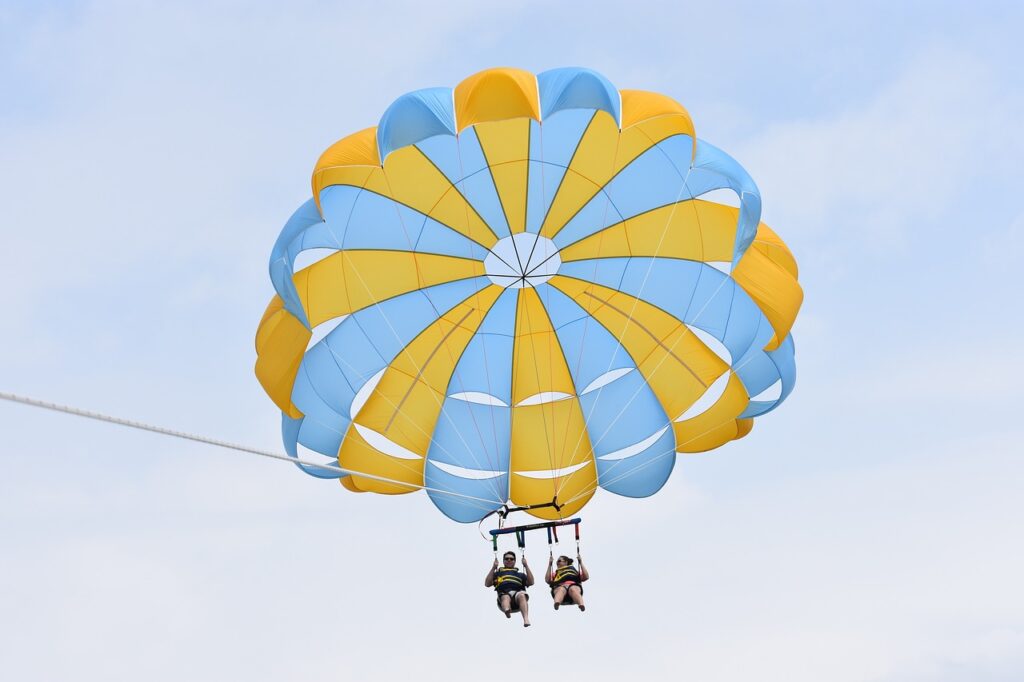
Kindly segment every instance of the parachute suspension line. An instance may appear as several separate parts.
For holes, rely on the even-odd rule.
[[[584,319],[584,327],[576,364],[576,375],[579,375],[587,335],[593,316],[587,315]],[[601,224],[603,226],[607,226],[609,209],[612,204],[610,195],[606,189],[608,182],[598,190],[605,196],[605,204]],[[604,243],[604,228],[602,228],[598,241],[598,256],[594,261],[594,268],[591,281],[595,281]],[[613,152],[612,168],[616,167],[620,151],[621,133],[616,136],[615,148]],[[591,440],[590,445],[591,454],[595,460],[595,485],[599,485],[599,477],[597,472],[595,448],[600,440],[596,441]],[[594,400],[589,413],[585,416],[584,423],[588,425],[599,401]],[[558,492],[562,490],[576,472],[571,472],[561,483]],[[577,448],[585,435],[590,438],[588,429],[583,429],[578,437]],[[612,369],[611,365],[615,360],[613,355],[605,372],[606,373]],[[603,390],[603,386],[599,391]]]
[[[679,205],[681,198],[685,192],[693,199],[692,192],[688,192],[688,177],[692,168],[692,164],[687,170],[686,177],[680,176],[681,182],[680,189],[662,229],[658,244],[654,252],[656,255],[651,257],[639,290],[642,292],[645,287],[653,268],[654,262],[667,234],[669,226]],[[647,382],[641,383],[627,401],[625,402],[616,415],[610,422],[596,441],[591,444],[594,449],[609,432],[635,400]],[[696,322],[707,308],[710,303],[724,284],[726,280],[724,277],[713,294],[706,300],[704,305],[691,321]],[[627,324],[631,323],[637,305],[640,297],[636,295],[632,306],[627,317]],[[605,475],[609,474],[620,464],[626,460],[618,460],[610,465],[605,471]],[[675,358],[695,376],[699,382],[703,385],[704,383],[693,371],[689,366],[680,359]],[[670,352],[661,358],[654,369],[657,370],[670,354],[676,358],[675,354]],[[604,481],[605,485],[609,485],[616,480],[621,480],[621,477],[608,481]],[[665,455],[659,455],[650,461],[656,461]],[[681,444],[677,444],[672,450],[673,454],[678,448]],[[596,482],[595,485],[590,487],[590,490],[594,490],[598,484]],[[639,469],[634,469],[627,473],[630,475]],[[698,215],[698,230],[701,230],[700,224]],[[694,291],[691,295],[691,302],[696,290],[696,287]],[[607,371],[612,369],[610,361]],[[595,275],[596,277],[597,264],[595,262]],[[573,498],[574,499],[579,498],[579,494]],[[734,372],[733,367],[728,370]],[[709,430],[699,435],[704,435]],[[681,324],[686,324],[680,320]],[[580,494],[584,494],[582,490]],[[570,476],[576,473],[575,471]],[[591,294],[592,297],[597,298]],[[599,391],[604,389],[602,387]]]
[[[683,446],[713,431],[729,421],[729,418],[713,425],[683,442],[676,444],[675,448],[655,456],[646,462],[632,469],[609,480],[605,481],[605,485],[610,485],[633,475],[667,456],[676,454],[676,448]],[[564,504],[569,504],[592,490],[596,489],[596,485],[567,500]],[[729,370],[733,374],[752,360],[752,357],[736,367]],[[623,460],[621,460],[608,467],[610,471]]]
[[[678,454],[674,448],[655,456],[646,462],[637,466],[630,470],[604,481],[604,485],[611,485],[630,476],[631,476],[668,456]],[[724,424],[727,420],[712,426],[681,443],[677,444],[676,447],[680,447],[709,433]],[[592,487],[587,490],[583,491],[566,502],[566,504],[570,503],[582,495],[595,489],[595,487]]]
[[[546,207],[546,187],[544,171],[543,142],[543,123],[539,121],[538,126],[540,138],[540,151],[541,161],[540,165],[541,173],[541,205]],[[568,365],[556,333],[552,327],[552,336],[549,343],[549,367],[556,348]],[[560,520],[562,519],[561,506],[556,502],[562,487],[559,483],[561,477],[553,480],[553,493],[552,504]],[[570,420],[566,419],[565,428],[562,441],[562,450],[557,461],[561,464],[564,457]],[[546,301],[543,306],[545,310],[550,309],[550,288],[545,288]],[[535,239],[527,261],[527,265],[531,261],[539,239]],[[552,428],[555,428],[554,411],[554,405],[552,402]],[[540,265],[531,268],[530,272],[535,271]],[[576,389],[574,384],[572,393],[576,394]],[[574,455],[578,450],[578,442],[577,448],[572,451]],[[543,259],[545,263],[553,256]],[[538,238],[540,228],[538,226]],[[571,375],[569,381],[573,381]]]
[[[373,303],[373,305],[378,311],[392,333],[399,342],[400,338],[390,320],[385,313],[383,307],[380,306],[380,302]],[[393,201],[395,204],[395,209],[404,233],[406,236],[407,242],[411,242],[408,231],[397,205],[397,202]],[[338,238],[330,224],[326,220],[324,223],[338,245],[338,251],[344,251],[342,240]],[[326,345],[329,351],[336,364],[343,362],[347,365],[349,364],[343,360],[345,359],[339,357],[329,345]],[[393,197],[394,193],[387,174],[383,172],[383,166],[382,171],[385,181],[387,185],[389,194]],[[363,286],[368,290],[370,290],[358,269],[353,269],[353,271],[360,280]],[[421,473],[412,467],[404,463],[400,463],[401,466],[413,473]],[[396,412],[400,409],[401,405],[396,406],[389,398],[384,398],[395,408]],[[429,435],[421,428],[416,425],[419,430],[425,435]],[[417,276],[419,280],[419,272],[417,268]],[[403,346],[403,351],[405,351],[407,347]],[[373,478],[370,476],[363,475],[364,477]],[[330,467],[321,467],[326,468],[330,469]]]
[[[555,466],[555,457],[547,423],[547,417],[545,413],[545,405],[551,405],[551,417],[554,421],[554,400],[538,405],[541,415],[547,454],[551,472],[560,467]],[[524,306],[527,328],[527,334],[522,335],[528,338],[535,359],[537,355],[533,331],[533,324],[530,318],[529,306]],[[542,388],[539,371],[536,360],[533,365],[537,388]],[[556,480],[553,476],[552,481],[553,500],[557,495],[557,487]],[[520,339],[518,332],[515,336],[515,343],[525,342],[525,339]],[[549,342],[549,370],[551,365],[550,340]],[[517,298],[522,295],[524,288],[519,290]],[[511,465],[510,467],[510,487],[512,478]],[[517,374],[513,368],[513,381]],[[513,400],[515,393],[515,389],[513,385]],[[519,322],[517,313],[517,328]]]
[[[406,235],[407,242],[410,241],[409,233],[397,205],[397,201],[394,200],[394,192],[389,179],[386,173],[384,173],[384,178],[388,188],[388,192],[392,195],[392,199],[396,206],[396,211],[398,214],[399,220]],[[383,320],[384,320],[395,339],[401,343],[401,339],[391,321],[385,313],[379,302],[373,304],[380,313]],[[478,467],[483,468],[477,460],[474,453],[474,449],[469,447],[462,435],[460,429],[452,429],[459,437],[466,449],[473,457]],[[389,398],[385,397],[388,403],[393,407],[395,411],[391,419],[388,424],[389,427],[408,396],[408,391],[406,395],[396,407],[395,403]],[[445,448],[433,440],[432,436],[417,424],[414,424],[417,430],[428,438],[432,444],[436,445],[446,454],[450,454]],[[421,472],[413,467],[403,463],[399,463],[400,466],[415,474],[418,474],[425,479],[425,471]],[[359,279],[361,284],[366,290],[370,290],[370,288],[365,281],[360,272],[357,270],[353,270]],[[495,499],[503,499],[503,497],[497,489],[497,484],[492,482],[491,486],[495,493]],[[416,365],[412,357],[408,355],[408,344],[402,346],[402,350],[400,352],[405,353],[412,364]],[[485,509],[489,510],[493,508],[494,501],[492,499]],[[422,374],[429,359],[424,363],[424,367],[419,368],[419,373]],[[466,211],[466,219],[468,225],[468,205]],[[417,268],[417,275],[418,281],[422,281],[419,276],[419,271]],[[332,357],[338,358],[336,355],[331,348]],[[467,312],[466,316],[462,319],[464,320],[471,313]],[[468,202],[464,200],[463,204],[468,204]],[[461,152],[460,154],[460,167],[461,165]],[[450,415],[448,416],[449,422],[451,421]],[[424,467],[426,466],[426,462],[424,461]],[[430,357],[433,358],[433,352]],[[426,459],[425,453],[424,455],[424,460]],[[479,294],[479,290],[475,293]],[[492,469],[497,467],[495,465]]]
[[[342,363],[351,369],[355,369],[346,361],[335,353],[333,349],[328,345],[327,347],[336,363]],[[397,465],[413,473],[419,473],[416,469],[400,461],[395,461]],[[380,397],[393,407],[395,407],[394,401],[389,397],[382,394]],[[418,431],[429,438],[429,434],[417,424],[412,424]],[[437,443],[437,447],[446,454],[451,454],[442,446]],[[493,509],[493,504],[493,499],[487,507],[478,507],[489,510]],[[402,482],[401,485],[416,487],[413,484]],[[387,318],[382,314],[382,316],[387,322]]]
[[[549,368],[553,365],[556,353],[568,367],[568,361],[558,339],[557,333],[552,324],[552,333],[548,341]],[[568,440],[568,432],[572,420],[566,418],[561,447],[557,457],[558,468],[565,464],[565,457]],[[563,518],[560,512],[561,506],[557,504],[557,499],[562,489],[562,482],[569,476],[560,476],[552,479],[553,485],[553,494],[552,501],[560,520]],[[576,447],[570,453],[572,459],[568,465],[571,466],[575,464],[575,457],[582,439],[582,435],[585,431],[585,426],[581,431],[581,436],[577,441]],[[557,423],[554,412],[555,406],[552,400],[551,405],[552,416],[552,437],[557,427]],[[547,298],[543,306],[545,312],[550,306],[550,288],[544,288]],[[577,389],[570,373],[569,380],[572,385],[572,393],[578,404]],[[556,439],[555,444],[559,443]]]
[[[550,208],[547,203],[546,196],[546,185],[544,169],[546,164],[544,160],[543,127],[543,121],[537,121],[540,141],[538,146],[540,154],[540,165],[541,181],[540,185],[541,193],[541,206],[547,206],[546,212]],[[543,259],[540,263],[524,273],[524,279],[546,263],[557,254],[558,250]],[[528,257],[525,264],[529,266],[540,238],[534,240]],[[546,217],[546,215],[541,219],[541,223],[538,227],[537,237],[540,237],[540,230]],[[529,168],[529,149],[528,151],[527,167]],[[527,182],[527,196],[529,193],[529,185]]]
[[[643,386],[642,384],[630,397],[625,404],[611,421],[609,425],[598,440],[598,443],[607,434],[609,429],[621,418],[627,408],[636,398]],[[700,433],[684,442],[676,444],[671,452],[676,452],[678,448],[700,437],[725,424],[729,420],[725,420]],[[727,280],[723,278],[714,292],[705,304],[692,319],[696,322]],[[646,464],[633,469],[626,474],[615,477],[605,482],[606,485],[619,481],[646,467]],[[607,476],[626,460],[622,459],[614,462],[605,470]],[[735,375],[737,370],[742,368],[751,358],[734,368],[727,368],[727,372]],[[665,355],[655,367],[655,372],[669,355]],[[652,459],[649,463],[660,460],[667,452]]]
[[[384,320],[395,339],[401,342],[401,338],[395,329],[391,321],[384,312],[379,302],[374,304],[380,313],[382,319]],[[412,388],[412,386],[397,406],[390,398],[383,396],[394,410],[392,421],[397,414]],[[417,475],[424,476],[424,473],[409,465],[401,462],[396,462],[400,466]],[[474,449],[470,448],[463,438],[459,429],[453,429],[459,436],[463,443],[466,447],[466,451],[471,453],[475,461]],[[415,428],[429,439],[431,443],[438,444],[433,439],[431,434],[427,432],[417,424],[414,424]],[[402,346],[401,353],[405,353],[409,361],[415,366],[418,364],[414,360],[408,353],[408,344]],[[370,290],[370,288],[361,275],[358,270],[354,270],[355,274],[359,278],[360,282],[365,289]],[[426,365],[433,357],[434,353],[431,353],[430,357],[424,362],[424,366],[418,368],[418,376],[422,374],[425,369]],[[458,325],[456,323],[456,327],[453,327],[441,342],[442,344]],[[488,510],[493,509],[494,501],[496,500],[491,500],[489,505],[486,507]],[[502,499],[499,493],[496,489],[496,485],[494,485],[496,499]],[[451,454],[442,446],[438,445],[441,450],[447,454]],[[460,322],[464,320],[472,312],[467,312]],[[337,357],[334,353],[332,348],[332,356]],[[424,467],[427,465],[424,461]],[[476,465],[480,466],[478,461]],[[391,422],[389,420],[389,427]]]
[[[572,377],[578,376],[582,361],[582,357],[591,316],[589,314],[585,319],[575,370],[571,375],[571,380],[574,382],[573,390],[578,403],[578,393],[579,387],[575,386],[575,381]],[[605,202],[601,224],[606,225],[610,206],[612,205],[611,198],[606,189],[607,183],[598,190],[605,196]],[[554,494],[556,499],[570,479],[577,473],[584,469],[580,469],[556,480],[555,490]],[[576,454],[585,437],[589,439],[589,434],[585,425],[580,431],[572,453]],[[615,146],[612,157],[612,168],[615,169],[620,151],[621,134],[616,136]],[[593,280],[595,280],[602,246],[604,242],[603,235],[599,238],[598,251],[598,259],[595,259]],[[594,459],[595,481],[597,478],[596,458],[594,454],[594,443],[590,441],[590,457]],[[563,453],[567,443],[568,437],[569,422],[567,419],[563,436]],[[594,407],[592,405],[591,412],[584,419],[584,425],[588,424]],[[566,364],[569,364],[568,358],[565,358]],[[559,519],[563,518],[559,512]]]
[[[372,304],[378,311],[391,332],[395,339],[401,342],[401,338],[398,334],[393,325],[381,306],[379,302]],[[418,474],[422,477],[424,473],[403,462],[395,461],[396,464],[414,474]],[[351,369],[351,366],[342,358],[328,345],[327,347],[336,363],[343,362]],[[380,394],[383,399],[394,409],[396,415],[402,404],[396,405],[390,397]],[[353,268],[353,271],[359,279],[362,285],[367,290],[371,290],[358,270]],[[427,433],[422,427],[414,423],[413,426],[421,433],[429,438],[431,434]],[[403,345],[400,353],[404,353],[408,354],[408,345]],[[401,483],[401,485],[409,485],[413,487],[423,487],[407,483]],[[411,356],[407,357],[414,366],[416,364]],[[394,360],[385,367],[385,370],[392,364]],[[448,454],[446,450],[442,447],[443,450]],[[422,367],[419,372],[422,373]]]
[[[543,129],[543,121],[537,121],[538,133],[540,141],[538,147],[540,155],[540,163],[539,163],[541,178],[540,188],[541,190],[541,206],[546,206],[546,187],[544,170],[545,164],[544,160]],[[536,248],[539,239],[535,239],[525,264],[529,265]],[[527,172],[529,178],[530,158],[530,148],[528,143],[527,156]],[[533,272],[539,267],[539,264],[524,274],[524,282],[526,276]],[[529,182],[527,182],[527,202],[528,204],[529,186]],[[545,264],[554,255],[553,254],[544,259]],[[539,237],[540,225],[538,229],[537,237]],[[531,138],[532,136],[532,120],[531,122]]]
[[[286,462],[293,464],[298,463],[347,475],[354,475],[378,481],[465,499],[469,505],[486,510],[492,510],[494,501],[451,491],[406,482],[345,468],[332,464],[318,462],[202,436],[117,417],[0,391],[0,398],[12,402],[135,429],[255,455]]]
[[[402,396],[398,404],[394,406],[394,410],[385,428],[385,431],[389,430],[398,414],[411,394],[417,382],[419,382],[428,365],[440,349],[445,346],[448,339],[451,335],[471,314],[473,310],[467,310],[465,313],[439,341],[424,361],[422,366],[417,368],[417,373],[409,387]]]
[[[494,426],[494,411],[493,406],[488,406],[492,422],[492,430],[495,440],[495,451],[493,455],[489,452],[485,439],[475,414],[472,409],[467,409],[477,434],[484,462],[478,458],[474,448],[470,447],[462,433],[461,429],[457,428],[451,416],[444,411],[443,402],[441,412],[452,427],[452,431],[456,434],[477,467],[482,470],[494,471],[498,469],[497,460],[498,449],[496,430]],[[488,479],[486,484],[495,497],[495,501],[506,500],[508,495],[499,489],[495,478]],[[459,383],[459,389],[464,393],[466,388],[461,375],[458,371],[458,360],[452,357],[449,348],[449,357],[454,360],[453,365],[454,369],[452,379]],[[490,383],[489,368],[486,352],[486,344],[482,344],[484,356],[484,368],[488,390],[488,394],[494,395]],[[483,310],[479,304],[479,288],[476,294],[478,303],[477,308]],[[432,436],[431,443],[436,443]]]
[[[473,409],[468,409],[479,439],[484,461],[490,471],[498,470],[500,447],[498,441],[498,431],[495,419],[495,407],[489,404],[488,411],[491,420],[494,445],[493,455],[489,449]],[[466,181],[464,165],[461,150],[461,134],[456,134],[455,140],[460,176],[455,186],[464,199],[463,204],[465,221],[467,230],[469,225],[470,200],[466,191]],[[489,395],[494,395],[490,374],[490,367],[487,351],[487,345],[481,338],[485,381]],[[497,479],[488,479],[488,485],[497,500],[509,500],[508,483],[505,491],[499,490]],[[452,429],[459,436],[476,465],[483,469],[475,454],[462,437],[461,430],[457,428]],[[456,365],[456,375],[461,391],[465,393],[465,385]],[[450,425],[455,426],[451,416],[445,414]],[[467,246],[469,252],[468,256],[472,257],[472,246]],[[479,292],[483,289],[478,289],[476,296],[479,301]]]
[[[540,146],[541,186],[542,206],[547,206],[544,210],[544,215],[541,219],[541,225],[542,227],[547,218],[552,205],[547,205],[546,196],[546,185],[544,173],[544,169],[545,163],[543,155],[543,122],[537,122],[540,129]],[[541,416],[544,421],[545,433],[545,438],[548,446],[548,450],[551,469],[560,468],[555,466],[555,456],[550,439],[547,433],[547,425],[543,407],[541,407]],[[563,479],[563,477],[552,478],[553,490],[553,502],[555,501],[562,487],[560,483]],[[558,250],[545,258],[539,263],[524,274],[524,277],[532,273],[556,255]],[[564,359],[564,353],[561,353],[561,347],[557,340],[557,334],[549,342],[549,367],[554,352],[551,344],[558,344],[559,350]],[[569,173],[567,167],[561,178],[552,198],[552,204],[558,194],[565,179],[565,174]],[[526,264],[529,264],[535,249],[538,240],[535,240]],[[565,451],[565,442],[567,438],[563,437],[563,447],[558,459],[560,464]],[[552,428],[554,429],[555,425],[554,420],[554,406],[552,401],[551,409],[552,415]],[[596,111],[588,123],[588,130],[596,115]],[[567,419],[565,435],[568,435],[569,422]],[[578,440],[576,447],[573,451],[575,453],[578,449],[580,440]],[[616,157],[618,152],[618,138],[616,141]],[[561,506],[555,504],[556,511],[560,510]],[[578,149],[578,142],[577,147],[573,154],[573,159]],[[560,513],[558,518],[563,519]],[[538,373],[538,386],[540,385]],[[570,476],[576,472],[570,472]],[[565,362],[568,364],[567,357]],[[570,158],[570,166],[572,161]],[[607,211],[607,203],[606,205],[606,213]],[[535,373],[537,372],[535,366]]]
[[[382,158],[380,169],[384,179],[391,201],[405,237],[408,249],[411,253],[415,251],[415,244],[411,237],[399,207],[401,203],[396,200],[394,191],[384,165],[384,161]],[[413,259],[416,270],[418,282],[422,282],[422,278],[420,274],[419,263]],[[361,188],[360,193],[367,190]]]

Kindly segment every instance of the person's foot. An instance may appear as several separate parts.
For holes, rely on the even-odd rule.
[[[554,605],[554,609],[557,610],[560,608],[560,602],[555,602]]]
[[[523,626],[526,627],[530,627],[531,625],[531,623],[527,621],[524,621]]]
[[[582,612],[586,610],[586,609],[585,605],[581,603],[581,604],[578,605],[580,611]]]
[[[505,611],[504,610],[505,617],[508,619],[512,618],[511,617],[511,611],[509,610]]]

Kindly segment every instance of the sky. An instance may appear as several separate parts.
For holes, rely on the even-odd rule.
[[[665,92],[688,108],[700,137],[727,151],[750,172],[762,192],[763,218],[794,250],[806,298],[795,327],[797,390],[746,437],[709,454],[681,456],[666,488],[645,501],[598,494],[583,512],[583,555],[591,572],[587,613],[552,611],[541,586],[533,589],[533,628],[502,619],[482,581],[493,555],[474,525],[450,523],[420,494],[392,497],[350,494],[278,462],[8,403],[0,403],[0,678],[23,680],[470,680],[492,675],[613,680],[629,675],[719,682],[1006,682],[1024,679],[1024,474],[1018,406],[1024,370],[1018,275],[1024,242],[1021,36],[1024,8],[1014,2],[704,3],[503,3],[17,2],[0,2],[0,206],[5,286],[0,287],[0,390],[272,450],[280,450],[279,416],[253,376],[253,332],[273,291],[266,271],[270,248],[289,214],[308,197],[311,166],[327,145],[375,122],[391,100],[414,88],[449,86],[486,67],[592,67],[620,88]],[[532,538],[527,557],[542,570],[547,547]]]

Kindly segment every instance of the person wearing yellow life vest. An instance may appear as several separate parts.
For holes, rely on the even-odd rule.
[[[515,564],[516,556],[514,552],[508,551],[502,557],[503,566],[499,567],[496,559],[488,572],[484,583],[485,587],[494,587],[497,593],[497,603],[500,610],[505,614],[506,618],[511,618],[512,611],[518,611],[522,614],[524,627],[530,627],[528,603],[529,596],[525,589],[534,584],[534,577],[524,556],[522,561],[525,572],[518,571]]]
[[[562,604],[576,604],[581,611],[585,611],[582,583],[589,579],[589,574],[580,556],[577,556],[579,568],[574,567],[572,558],[562,555],[555,561],[553,557],[550,558],[545,577],[545,581],[550,585],[556,611]]]

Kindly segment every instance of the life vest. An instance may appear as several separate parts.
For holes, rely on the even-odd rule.
[[[501,567],[494,570],[494,586],[496,590],[500,592],[517,591],[525,589],[526,586],[523,579],[523,574],[514,568],[507,568]]]
[[[554,585],[559,585],[565,582],[571,581],[580,584],[580,575],[577,569],[573,565],[568,565],[557,569],[554,575],[552,583]]]

